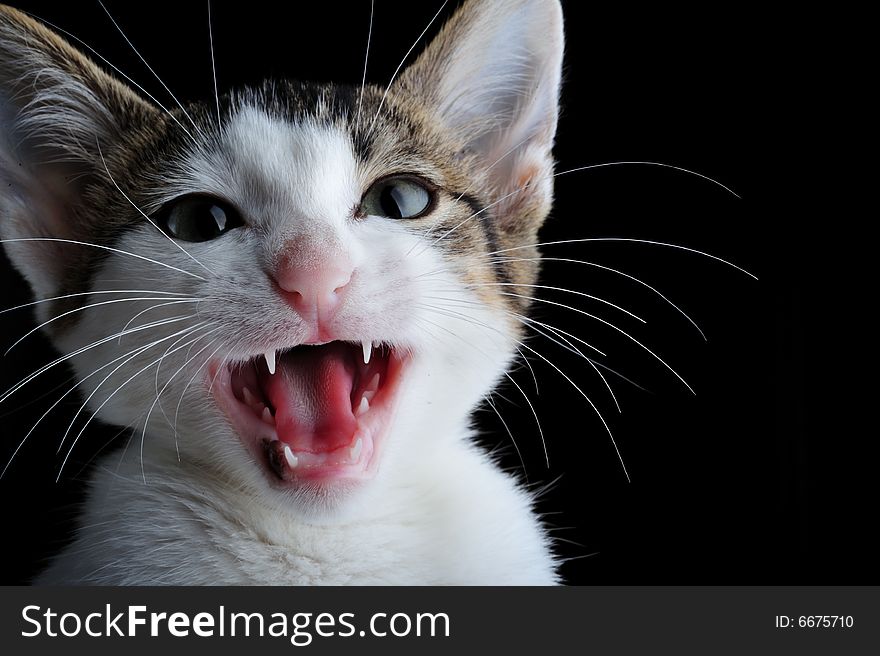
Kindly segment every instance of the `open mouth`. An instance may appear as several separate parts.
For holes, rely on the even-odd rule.
[[[391,422],[405,358],[392,348],[381,344],[334,341],[321,345],[303,345],[280,351],[272,351],[248,361],[230,364],[212,362],[208,368],[208,381],[212,394],[242,440],[277,483],[315,482],[367,478],[375,473],[384,436]]]

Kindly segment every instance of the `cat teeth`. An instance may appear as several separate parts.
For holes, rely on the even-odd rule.
[[[362,438],[358,437],[355,443],[349,450],[349,459],[353,462],[357,461],[360,456],[362,451],[363,443]]]
[[[270,351],[267,351],[264,355],[266,362],[270,375],[274,375],[276,370],[276,355],[274,350]]]
[[[354,410],[355,416],[359,417],[367,412],[370,408],[370,404],[378,390],[380,379],[380,373],[375,373],[361,394],[361,398],[357,406]]]
[[[371,356],[373,346],[372,342],[368,340],[362,341],[363,358],[364,364],[369,364]]]
[[[242,390],[243,403],[253,410],[257,416],[262,418],[263,421],[270,425],[274,426],[275,424],[274,417],[270,408],[264,403],[257,399],[256,395],[247,387],[245,385]]]
[[[292,468],[296,468],[298,464],[298,459],[295,455],[291,449],[289,445],[284,445],[284,455],[288,465]]]
[[[360,402],[356,412],[356,416],[360,416],[366,413],[370,408],[369,400],[364,395]]]
[[[373,396],[375,395],[378,390],[380,379],[380,374],[376,372],[364,390],[363,395],[368,401],[372,401]]]

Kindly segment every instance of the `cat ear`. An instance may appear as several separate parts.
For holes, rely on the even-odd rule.
[[[76,267],[78,248],[70,243],[43,241],[8,241],[45,238],[90,241],[90,233],[82,212],[82,191],[90,178],[100,172],[101,162],[98,144],[106,151],[118,139],[124,127],[124,119],[147,107],[132,91],[109,76],[53,32],[16,10],[0,5],[0,235],[7,253],[15,265],[27,278],[37,295],[51,295],[63,286],[64,276],[71,267]]]
[[[466,150],[478,154],[487,170],[497,200],[528,184],[528,189],[504,202],[508,212],[538,205],[547,210],[552,196],[552,148],[557,122],[563,43],[562,15],[559,0],[470,0],[454,15],[420,57],[401,77],[401,86],[428,107],[444,125],[460,138]]]

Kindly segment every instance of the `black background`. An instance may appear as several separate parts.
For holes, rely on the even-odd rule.
[[[611,428],[631,478],[628,483],[609,438],[591,407],[555,370],[532,357],[540,391],[525,368],[514,375],[536,407],[547,440],[548,470],[532,415],[516,389],[508,384],[494,400],[523,453],[524,468],[498,418],[487,408],[478,414],[486,446],[502,449],[503,462],[537,486],[555,481],[539,500],[567,561],[562,570],[567,583],[864,583],[863,544],[854,542],[849,513],[866,507],[864,499],[847,497],[834,446],[820,446],[806,401],[808,340],[804,333],[809,238],[803,216],[789,204],[792,116],[785,101],[798,76],[765,15],[733,14],[722,7],[678,12],[667,8],[607,10],[592,3],[564,2],[567,40],[562,108],[556,151],[558,170],[613,161],[655,161],[699,171],[738,192],[740,199],[701,178],[658,167],[618,165],[558,177],[555,209],[541,236],[547,241],[591,237],[626,237],[682,244],[729,260],[759,276],[758,282],[720,262],[673,249],[630,243],[586,243],[546,247],[544,255],[587,260],[627,271],[661,290],[700,324],[708,342],[679,314],[640,286],[588,266],[548,262],[542,282],[611,298],[647,319],[645,326],[575,296],[546,291],[538,295],[592,311],[624,328],[670,363],[695,389],[694,396],[652,357],[615,332],[577,314],[547,304],[536,308],[537,317],[596,344],[609,355],[605,361],[648,391],[606,374],[623,411],[618,413],[605,387],[587,364],[536,335],[529,343],[565,371],[594,401]],[[220,90],[272,76],[360,84],[370,11],[369,1],[324,3],[214,2],[214,41]],[[66,404],[32,436],[0,483],[4,514],[3,583],[24,582],[66,540],[91,456],[117,433],[112,428],[92,428],[74,466],[57,485],[55,443],[78,405]],[[109,8],[147,60],[182,100],[213,98],[206,2],[109,3]],[[165,102],[168,95],[131,52],[97,3],[20,2],[16,5],[75,33]],[[440,3],[377,0],[367,80],[384,84]],[[2,463],[54,397],[39,398],[70,376],[59,372],[7,401],[0,411]],[[1,361],[4,390],[50,357],[44,339],[33,337]],[[3,308],[30,300],[25,283],[3,263],[1,292]],[[26,310],[0,315],[0,345],[9,344],[32,325]]]

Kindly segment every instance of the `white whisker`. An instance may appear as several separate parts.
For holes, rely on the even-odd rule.
[[[9,355],[7,354],[28,337],[42,328],[50,324],[67,316],[96,307],[125,302],[152,301],[151,300],[165,301],[169,300],[168,297],[131,297],[133,298],[113,299],[85,305],[62,313],[38,325],[27,332],[17,340],[5,351],[4,355]],[[197,299],[173,299],[177,302],[196,302]]]
[[[669,365],[661,358],[649,348],[623,330],[608,321],[579,309],[546,299],[534,297],[525,296],[508,292],[501,292],[502,295],[507,295],[558,306],[584,315],[598,321],[620,333],[632,341],[651,355],[656,359],[682,382],[692,394],[696,394],[692,387]]]
[[[0,403],[3,402],[25,385],[46,371],[82,353],[118,338],[123,333],[116,333],[94,342],[86,346],[77,349],[70,353],[64,355],[39,368],[14,385],[0,396]],[[132,333],[150,329],[161,325],[165,325],[191,319],[193,315],[181,316],[163,320],[137,327],[129,330],[128,333]]]
[[[741,196],[725,185],[718,181],[708,176],[685,168],[660,162],[646,161],[616,161],[589,165],[570,169],[554,174],[557,175],[563,175],[587,170],[611,167],[616,166],[628,166],[632,165],[658,167],[665,168],[673,170],[698,177],[714,184],[728,192],[738,199],[741,199]]]
[[[616,370],[597,360],[592,360],[593,364],[603,369],[640,390],[647,393],[651,393],[651,391]]]
[[[171,353],[177,351],[172,351],[177,344],[188,336],[185,334],[173,342],[165,351],[159,359],[156,369],[155,382],[156,391],[158,392],[158,381],[161,371],[161,367],[165,357]],[[222,328],[222,326],[216,326],[207,332],[202,334],[198,340],[188,342],[189,346],[184,357],[185,360],[189,358],[189,354],[194,345],[206,337],[216,332]],[[204,327],[210,327],[214,322],[203,322]],[[149,417],[149,413],[147,413],[147,420]]]
[[[490,396],[486,396],[484,400],[494,412],[502,424],[505,430],[509,436],[520,461],[526,481],[528,482],[528,475],[527,470],[523,456],[510,428],[493,402]]]
[[[540,326],[555,333],[563,335],[570,339],[572,339],[593,350],[603,357],[607,357],[606,353],[579,337],[550,324],[533,319],[524,315],[519,315],[522,321]]]
[[[215,58],[212,23],[211,10],[211,0],[207,0],[209,38],[212,69],[214,91],[217,115],[217,120],[218,132],[222,132],[222,124],[219,99]]]
[[[59,481],[65,466],[73,450],[81,437],[93,419],[97,416],[100,411],[116,394],[135,378],[159,362],[162,358],[158,358],[138,371],[119,386],[101,403],[92,415],[83,426],[72,443],[65,456],[55,482]],[[178,350],[186,347],[189,343],[185,343],[181,346],[177,347]]]
[[[609,393],[619,413],[623,412],[613,390],[605,377],[600,371],[592,359],[587,356],[562,335],[557,335],[560,341],[534,326],[523,322],[530,329],[554,343],[575,354],[587,361],[601,379]],[[548,329],[556,335],[555,331],[552,327]]]
[[[374,12],[375,0],[371,0],[370,9],[370,16],[367,43],[363,69],[362,82],[360,89],[358,100],[355,128],[355,132],[359,132],[360,128],[361,109],[366,79],[367,69],[369,58],[374,16]]]
[[[102,0],[98,0],[99,4],[120,34],[133,51],[150,72],[167,92],[190,122],[195,130],[201,134],[204,139],[205,135],[184,107],[166,84],[140,53],[111,14]]]
[[[501,263],[506,262],[526,261],[535,262],[563,262],[580,264],[593,267],[613,273],[631,280],[645,287],[654,293],[677,311],[688,321],[689,321],[700,334],[704,341],[708,341],[707,337],[699,325],[685,312],[656,288],[644,281],[636,277],[614,268],[588,261],[570,258],[552,257],[542,257],[535,258],[493,258],[493,260]]]
[[[80,38],[68,31],[40,17],[26,11],[20,10],[22,12],[74,40],[84,47],[101,60],[118,74],[135,87],[170,117],[187,135],[194,144],[198,143],[188,128],[166,107],[143,87],[102,55],[94,48]]]
[[[370,127],[370,132],[372,132],[375,126],[377,120],[385,103],[387,96],[396,78],[409,56],[439,16],[447,4],[449,0],[444,0],[441,6],[415,41],[406,53],[400,62],[392,75],[384,92],[378,108]]]
[[[531,411],[536,422],[545,458],[545,463],[547,468],[550,469],[549,455],[546,440],[540,422],[538,415],[532,403],[520,385],[509,374],[505,373],[505,375],[519,391],[525,400]],[[521,345],[527,348],[525,344]]]
[[[89,402],[107,381],[120,369],[147,350],[170,339],[177,337],[184,338],[204,327],[207,322],[201,322],[203,323],[190,326],[168,336],[156,340],[149,344],[147,348],[141,347],[137,347],[130,351],[120,358],[117,358],[110,362],[114,362],[125,357],[125,359],[118,365],[104,378],[98,383],[93,391],[88,395],[75,414],[62,437],[57,449],[56,453],[60,451],[64,444],[77,419],[86,408]]]
[[[127,358],[133,354],[137,355],[157,344],[158,341],[139,347],[120,356],[101,366],[82,378],[65,392],[46,410],[19,443],[10,457],[0,475],[1,480],[17,454],[30,436],[47,416],[70,394],[77,390],[81,384],[93,376],[122,359]],[[61,446],[60,443],[57,452],[60,451]]]
[[[178,435],[177,428],[180,410],[184,398],[187,391],[195,380],[201,370],[216,354],[219,351],[223,348],[224,344],[222,342],[221,345],[207,357],[204,363],[198,368],[182,391],[181,395],[176,407],[175,413],[174,424],[173,428],[175,437],[175,444],[177,444]]]
[[[136,313],[123,327],[122,331],[125,332],[134,321],[145,313],[164,307],[186,303],[199,302],[203,299],[186,299],[184,300],[173,300],[157,304]],[[121,344],[122,337],[118,338]],[[196,314],[198,314],[198,308],[196,308]]]
[[[421,304],[420,306],[439,314],[466,321],[476,326],[488,329],[506,338],[505,334],[496,328],[465,314],[457,312],[448,308],[439,308],[435,306]],[[549,469],[549,456],[545,437],[536,411],[531,401],[521,387],[506,371],[504,374],[514,385],[524,397],[535,418],[544,452],[546,465]],[[437,326],[480,352],[491,362],[491,358],[483,350],[478,348],[447,328],[438,324]],[[518,345],[528,348],[524,343],[518,340],[512,340]],[[526,362],[528,361],[517,346],[516,349]],[[537,379],[535,383],[537,388]]]
[[[74,293],[48,298],[46,298],[0,310],[1,314],[24,308],[38,305],[43,303],[61,300],[75,297],[90,296],[94,294],[109,294],[132,293],[157,294],[162,294],[170,296],[189,296],[186,294],[179,294],[175,292],[167,292],[161,291],[137,289],[139,290],[104,290]]]
[[[211,347],[217,340],[215,339],[203,347],[192,356],[187,358],[183,364],[172,375],[162,388],[163,389],[157,391],[156,399],[151,405],[145,417],[143,430],[141,436],[141,442],[140,451],[142,468],[141,469],[144,481],[146,484],[143,453],[145,439],[149,421],[153,411],[158,404],[166,420],[170,425],[170,421],[161,405],[160,400],[161,396],[164,392],[172,383],[178,374],[185,369],[187,365],[205,350]],[[219,326],[204,334],[196,340],[191,343],[194,344],[222,328],[222,326]],[[167,351],[160,359],[157,366],[156,377],[157,382],[162,363],[162,359],[169,353]],[[175,439],[175,446],[177,449],[178,460],[180,460],[180,454],[176,439]]]
[[[633,313],[605,299],[579,291],[559,287],[535,284],[499,282],[491,282],[493,283],[467,284],[469,288],[498,286],[507,287],[523,287],[563,292],[587,298],[602,303],[628,315],[642,323],[646,323],[645,320]]]
[[[673,169],[695,175],[710,181],[725,189],[736,197],[740,198],[736,193],[720,183],[706,176],[683,168],[656,162],[627,162],[612,162],[581,167],[576,168],[550,174],[547,178],[552,179],[560,176],[592,169],[621,165],[642,164]],[[491,208],[512,197],[524,191],[536,183],[532,179],[525,184],[511,192],[497,199],[493,202],[467,217],[432,242],[424,247],[427,248],[446,238],[464,224]],[[752,274],[720,258],[696,251],[692,251],[720,261],[734,267],[756,279]],[[521,246],[510,249],[504,249],[488,253],[488,256],[510,250],[532,247],[532,246]]]
[[[524,249],[537,247],[577,243],[602,242],[622,242],[637,243],[671,248],[688,252],[712,259],[731,267],[758,281],[758,277],[746,270],[724,259],[699,250],[671,243],[631,238],[607,237],[600,238],[584,238],[535,243],[502,249],[501,249],[486,254],[492,255]]]
[[[125,199],[162,235],[172,244],[196,263],[213,275],[217,274],[214,272],[196,258],[179,244],[156,224],[148,215],[141,210],[121,188],[117,183],[110,172],[99,143],[96,136],[96,141],[103,166],[107,175],[114,186]]]
[[[530,137],[526,137],[510,148],[482,171],[485,174],[491,170],[502,161],[528,141]],[[439,217],[431,223],[427,232],[422,237],[425,241],[432,236],[435,228],[439,223]],[[473,182],[459,194],[455,200],[457,202],[461,200],[466,194],[475,187]],[[404,257],[408,257],[418,243],[417,241],[406,253]]]
[[[206,279],[196,274],[156,260],[140,255],[115,248],[88,242],[57,238],[39,238],[31,237],[29,238],[22,238],[0,239],[0,243],[41,242],[52,242],[67,243],[100,249],[110,252],[126,255],[161,266],[198,279],[206,282]]]
[[[548,359],[527,345],[523,345],[528,349],[534,353],[548,364],[567,380],[587,401],[599,417],[611,440],[628,482],[632,482],[615,439],[607,423],[601,413],[590,398],[574,383],[568,375]]]

